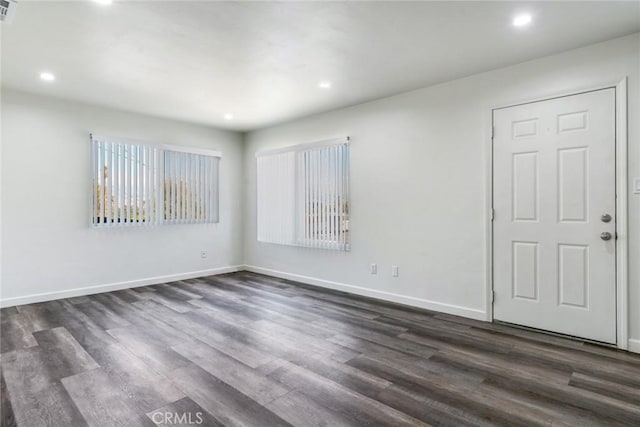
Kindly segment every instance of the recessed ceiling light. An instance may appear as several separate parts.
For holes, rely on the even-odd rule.
[[[513,20],[513,25],[516,27],[522,27],[527,25],[531,23],[532,21],[532,16],[529,14],[524,13],[526,14],[520,14],[516,16]]]
[[[233,115],[231,113],[228,113],[224,114],[224,119],[227,120],[231,120],[233,119]]]
[[[111,5],[113,1],[111,0],[92,0],[96,3],[103,5]]]
[[[55,79],[55,75],[49,72],[41,72],[40,75],[40,79],[44,81],[54,81]]]
[[[322,89],[330,89],[331,87],[331,82],[329,81],[321,81],[318,83],[318,87]]]

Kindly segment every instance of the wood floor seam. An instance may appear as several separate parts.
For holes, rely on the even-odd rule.
[[[200,414],[206,426],[365,426],[429,425],[448,426],[610,426],[640,425],[640,356],[559,337],[381,301],[248,272],[240,272],[14,307],[1,310],[0,363],[2,426],[151,426],[163,413]]]

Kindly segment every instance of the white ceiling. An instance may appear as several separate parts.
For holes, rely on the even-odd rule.
[[[90,1],[58,2],[19,2],[14,22],[2,25],[2,85],[127,110],[239,130],[251,130],[317,112],[325,111],[539,57],[640,31],[640,2],[300,2],[259,2],[121,1],[106,7]],[[535,17],[532,26],[520,30],[510,25],[514,15],[525,10]],[[58,77],[54,83],[41,82],[38,76],[42,70],[50,70]],[[331,80],[331,90],[318,89],[319,80]],[[232,111],[234,119],[226,122],[222,115]]]

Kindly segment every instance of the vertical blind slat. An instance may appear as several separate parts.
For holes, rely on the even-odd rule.
[[[165,204],[166,214],[166,219],[168,223],[172,223],[173,217],[173,167],[169,153],[164,153],[165,163],[165,172],[166,200]]]
[[[194,175],[195,179],[194,192],[194,218],[198,223],[201,218],[200,211],[201,206],[200,199],[201,201],[200,194],[200,190],[202,179],[201,180],[200,165],[201,160],[200,156],[194,156]]]
[[[110,226],[112,224],[113,216],[113,205],[111,196],[113,189],[113,156],[112,154],[113,144],[109,143],[107,147],[106,156],[107,156],[108,168],[107,176],[106,178],[107,182],[106,191],[107,189],[106,201],[106,205],[108,209],[107,222]]]
[[[101,224],[104,224],[106,220],[105,192],[105,170],[106,166],[104,146],[104,142],[99,143],[99,149],[100,163],[98,172],[100,185],[99,190],[100,209],[99,212],[99,220]]]
[[[146,220],[146,206],[145,202],[146,198],[146,179],[145,181],[147,159],[146,152],[147,152],[146,147],[142,146],[140,150],[141,152],[141,156],[139,177],[140,195],[139,200],[141,214],[139,220],[140,224],[144,224]]]
[[[285,202],[284,195],[286,192],[285,188],[286,184],[284,177],[285,175],[283,169],[286,165],[285,164],[285,159],[283,155],[276,157],[275,179],[278,184],[277,201],[277,205],[280,206]],[[285,230],[284,225],[285,222],[283,217],[278,218],[276,215],[272,215],[272,219],[276,225],[276,236],[278,236],[280,244],[286,242]],[[285,212],[287,210],[282,210]]]
[[[186,208],[185,210],[186,204],[186,153],[180,153],[180,181],[181,185],[180,186],[181,200],[180,209],[181,223],[185,223],[187,218],[186,217]]]
[[[165,176],[167,191],[167,199],[166,206],[167,214],[167,222],[172,223],[173,217],[173,194],[174,196],[173,187],[173,165],[171,161],[170,153],[165,153],[165,168],[166,178]]]
[[[206,219],[207,221],[211,220],[211,195],[210,188],[206,188]],[[207,174],[206,176],[206,180],[207,182],[211,182],[212,175],[210,159],[205,159],[206,169]]]
[[[129,145],[125,145],[123,163],[124,180],[123,199],[123,204],[125,208],[124,219],[126,225],[129,225],[131,220],[131,189],[131,163],[132,147]]]
[[[321,186],[321,175],[320,171],[321,167],[321,154],[319,148],[315,153],[316,160],[315,169],[316,180],[315,191],[316,215],[316,232],[314,240],[314,246],[316,247],[320,246],[321,234],[321,212],[322,206],[320,202],[321,192],[320,188]]]
[[[180,153],[181,173],[181,196],[182,200],[181,209],[181,216],[182,220],[181,223],[187,223],[189,219],[187,215],[187,205],[188,201],[187,196],[187,163],[188,153]]]
[[[190,211],[191,206],[190,191],[189,191],[191,183],[190,179],[191,167],[190,169],[191,154],[185,154],[184,159],[184,163],[185,167],[184,172],[185,185],[184,192],[184,197],[185,201],[184,212],[185,222],[190,224],[191,220],[191,216]]]
[[[120,144],[115,144],[114,156],[115,160],[114,165],[114,175],[116,182],[114,196],[114,201],[116,213],[115,218],[116,223],[121,223],[121,201],[120,203],[121,195],[121,190],[120,192],[121,184],[121,167]]]
[[[96,152],[95,148],[96,142],[92,140],[91,143],[91,176],[92,194],[92,198],[91,219],[92,225],[96,225],[96,219],[97,205],[95,197],[96,191],[95,189],[97,185],[96,174],[97,166],[96,168],[97,163]]]
[[[330,185],[330,212],[331,230],[331,234],[330,238],[331,242],[336,242],[338,237],[336,230],[337,223],[336,218],[337,209],[336,196],[337,193],[336,188],[337,171],[336,154],[337,150],[331,150],[330,154],[330,158],[331,178],[329,185]]]
[[[194,169],[195,165],[194,161],[196,156],[190,155],[189,158],[189,169],[190,173],[189,174],[190,183],[189,187],[190,191],[189,200],[190,201],[189,208],[189,217],[191,218],[190,222],[193,223],[195,222],[195,211],[194,207],[195,203],[194,191],[193,193],[195,183],[196,181],[194,175]]]
[[[152,147],[147,147],[147,168],[145,177],[146,187],[146,199],[145,203],[146,209],[146,218],[145,225],[149,225],[152,223],[154,214],[153,201],[154,198],[153,193],[153,180],[152,171],[154,167],[154,153]]]
[[[175,194],[174,207],[174,223],[179,223],[181,217],[180,214],[180,204],[181,200],[180,193],[180,153],[173,154],[174,176],[174,190]]]
[[[340,193],[339,189],[340,175],[341,174],[340,169],[339,159],[340,153],[340,146],[335,151],[333,157],[335,163],[334,166],[335,171],[334,184],[334,226],[335,240],[339,247],[341,244],[341,239],[340,216],[340,204],[339,199]]]
[[[203,181],[202,174],[202,169],[201,164],[203,159],[199,157],[197,159],[197,168],[196,166],[197,171],[198,181],[196,187],[197,203],[196,209],[197,211],[196,216],[200,221],[202,218],[202,209],[201,184],[199,184]]]
[[[145,225],[149,225],[151,221],[153,216],[152,205],[152,198],[151,193],[152,179],[151,172],[153,165],[153,151],[150,147],[146,147],[146,153],[147,161],[146,165],[145,182],[145,192],[146,196],[145,201]]]
[[[141,199],[143,196],[142,192],[141,171],[143,167],[143,163],[144,161],[142,151],[143,153],[142,147],[138,146],[137,148],[136,169],[136,208],[137,210],[136,223],[140,223],[142,215],[142,208]]]
[[[323,215],[322,222],[323,227],[322,244],[323,247],[327,247],[328,243],[329,222],[328,215],[329,204],[328,203],[328,185],[329,175],[328,168],[329,170],[328,159],[328,149],[321,149],[322,168],[321,172],[322,178],[322,186],[321,190],[322,200],[322,211]]]
[[[311,193],[311,203],[313,207],[312,220],[312,236],[307,245],[313,246],[317,239],[318,210],[317,197],[317,161],[318,157],[316,151],[314,150],[310,153],[312,162],[311,169],[312,180]]]
[[[311,246],[315,246],[318,238],[318,216],[319,212],[318,195],[318,176],[317,172],[318,168],[318,161],[319,157],[316,150],[311,151],[312,167],[311,166],[312,179],[312,191],[311,198],[313,209],[313,214],[312,219],[313,223],[312,230],[312,238],[308,244]]]
[[[171,205],[170,203],[171,209],[171,223],[175,223],[177,219],[177,178],[176,180],[177,174],[177,167],[175,159],[175,155],[170,156],[171,173]]]
[[[101,194],[102,184],[101,176],[102,172],[102,166],[103,164],[101,154],[102,145],[100,141],[95,141],[95,145],[94,145],[96,160],[94,171],[94,173],[96,180],[96,184],[94,187],[94,198],[96,203],[97,209],[95,213],[96,218],[95,223],[97,224],[101,224],[102,210]]]
[[[212,161],[214,164],[214,173],[212,191],[218,196],[213,197],[214,205],[214,211],[213,222],[219,222],[220,218],[220,162],[219,158],[212,157]]]
[[[101,150],[101,142],[95,140],[93,147],[95,154],[94,175],[95,179],[94,192],[94,198],[96,206],[96,210],[94,214],[95,218],[95,224],[101,224],[101,207],[102,209],[101,196],[100,197],[102,185],[101,176],[102,163],[100,154]]]
[[[339,172],[338,177],[338,217],[340,238],[339,243],[342,247],[345,243],[345,239],[344,220],[343,200],[342,183],[343,182],[345,173],[344,172],[342,155],[343,157],[343,147],[341,146],[337,151],[337,159]]]
[[[140,159],[138,163],[139,165],[138,177],[139,197],[138,195],[139,213],[138,222],[143,224],[144,219],[145,215],[145,210],[144,201],[145,195],[144,188],[145,190],[144,181],[144,172],[146,159],[145,156],[145,147],[140,147]]]
[[[146,225],[148,217],[148,204],[147,206],[148,190],[147,186],[148,184],[148,173],[149,151],[147,146],[143,146],[141,152],[142,150],[142,164],[140,177],[141,183],[141,198],[140,202],[141,206],[141,213],[142,213],[140,221],[142,225]]]
[[[201,198],[202,220],[207,222],[207,203],[208,197],[205,185],[201,189]],[[207,167],[207,163],[205,158],[201,158],[201,168],[202,178],[203,182],[207,182],[208,178]]]
[[[188,212],[188,162],[189,154],[185,153],[182,153],[183,177],[183,190],[182,188],[183,196],[183,204],[182,209],[183,215],[183,223],[188,223],[190,219]]]
[[[211,201],[211,195],[209,189],[210,188],[205,188],[205,217],[207,221],[210,220],[211,216],[211,211],[210,207]],[[207,158],[206,160],[205,158],[205,166],[206,176],[205,180],[210,183],[211,178],[211,174],[210,163]]]
[[[139,185],[139,163],[140,159],[139,154],[139,146],[135,146],[134,151],[134,156],[132,160],[133,174],[132,172],[133,179],[132,204],[134,212],[133,213],[133,223],[138,223],[139,215],[139,208],[138,203],[139,191],[138,193]]]
[[[319,184],[318,189],[320,213],[319,222],[320,228],[319,233],[318,244],[320,247],[324,247],[325,227],[326,227],[325,212],[326,207],[325,198],[325,192],[324,188],[325,182],[324,169],[325,163],[324,154],[324,150],[320,148],[319,153],[319,164],[318,168],[319,180]]]
[[[146,178],[147,186],[147,202],[146,200],[147,208],[147,219],[146,224],[149,225],[153,223],[154,213],[155,212],[153,203],[154,197],[154,190],[153,171],[155,167],[154,159],[155,155],[153,147],[148,147],[148,165]]]
[[[117,223],[117,202],[116,198],[117,190],[117,161],[118,161],[116,152],[117,144],[111,144],[110,154],[111,158],[111,164],[110,179],[111,188],[109,196],[109,201],[111,208],[111,224]]]
[[[115,207],[116,214],[115,215],[115,221],[118,225],[122,222],[121,218],[122,214],[122,193],[121,189],[122,185],[122,167],[121,148],[121,144],[117,143],[114,147],[114,175],[116,182],[114,189],[114,195],[113,195]]]
[[[180,223],[181,217],[181,213],[180,209],[181,203],[181,178],[180,180],[181,164],[180,166],[181,153],[176,153],[174,156],[175,176],[174,174],[175,180],[175,222],[176,224]]]
[[[192,217],[193,219],[192,210],[192,199],[191,194],[192,182],[191,178],[192,168],[191,169],[192,155],[188,153],[185,158],[185,196],[186,200],[185,215],[187,223],[192,223]]]
[[[209,193],[205,187],[203,203],[204,205],[204,215],[205,221],[208,221],[209,217]],[[206,158],[203,162],[204,166],[204,170],[205,182],[209,182],[210,177],[209,170],[209,166]]]
[[[318,176],[317,197],[318,203],[318,233],[317,237],[316,246],[322,248],[324,245],[323,239],[324,235],[323,229],[325,225],[324,218],[324,211],[325,207],[324,198],[324,180],[323,169],[324,163],[323,154],[323,150],[319,149],[317,153],[318,161],[317,171],[316,172]]]
[[[155,206],[155,222],[159,223],[164,220],[164,160],[161,156],[158,150],[154,149],[154,153],[155,163],[157,169],[154,170],[154,182],[157,187],[155,194],[155,198],[154,202]]]
[[[284,156],[278,156],[278,165],[276,169],[276,178],[279,185],[279,191],[277,192],[278,198],[278,205],[283,207],[285,189],[281,187],[286,184],[283,177],[284,171],[284,167],[286,167],[285,160]],[[280,242],[282,243],[286,242],[286,237],[284,234],[284,221],[280,220],[281,221],[277,221],[278,227],[278,236],[280,236]]]
[[[198,184],[198,217],[200,220],[204,220],[203,209],[203,190],[202,185]],[[203,158],[198,158],[198,167],[199,183],[204,182]]]
[[[310,236],[309,233],[309,220],[308,220],[310,213],[309,205],[308,201],[309,187],[308,159],[308,153],[304,152],[300,154],[304,160],[303,170],[302,172],[304,175],[304,184],[305,188],[303,197],[300,202],[304,204],[304,219],[303,217],[304,225],[303,229],[304,231],[304,235],[303,242],[307,242]]]
[[[213,198],[213,186],[215,185],[216,179],[216,165],[214,160],[213,157],[209,157],[209,163],[211,163],[211,191],[210,189],[211,197],[211,216],[210,220],[213,222],[216,218],[216,200],[214,196]]]
[[[149,192],[150,176],[149,171],[151,166],[150,151],[149,147],[145,146],[144,149],[144,156],[145,158],[143,174],[143,186],[144,196],[143,200],[144,220],[144,225],[148,225],[151,216],[150,211],[150,196]]]
[[[111,224],[112,219],[111,212],[112,208],[111,197],[110,197],[112,189],[111,181],[113,173],[112,168],[112,144],[106,142],[105,146],[105,150],[106,164],[107,166],[105,174],[105,196],[106,216],[106,220],[107,224]]]

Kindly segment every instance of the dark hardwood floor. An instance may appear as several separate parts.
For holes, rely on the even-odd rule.
[[[39,426],[96,426],[221,425],[273,426],[410,425],[555,425],[640,425],[640,357],[633,354],[543,334],[375,301],[245,272],[3,309],[1,313],[2,425]]]

